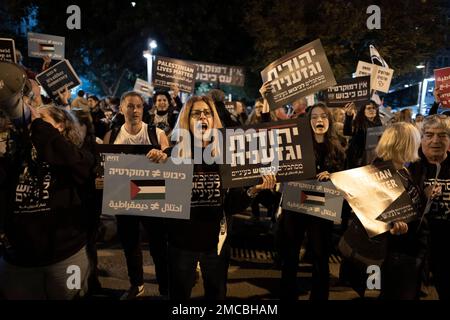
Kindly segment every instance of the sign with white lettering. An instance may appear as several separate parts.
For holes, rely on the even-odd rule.
[[[153,74],[152,79],[154,87],[163,87],[171,89],[174,84],[178,86],[180,91],[188,93],[193,93],[195,86],[196,70],[196,66],[191,63],[181,60],[158,56],[156,56],[153,67]]]
[[[28,32],[28,56],[33,57],[40,58],[48,56],[54,60],[63,60],[65,57],[65,38],[63,37],[45,34],[34,33]]]
[[[9,62],[16,63],[15,50],[15,44],[13,39],[1,38],[0,39],[0,61],[5,61]]]
[[[273,86],[272,94],[268,99],[270,107],[272,110],[292,102],[297,99],[327,88],[336,84],[334,76],[319,38],[273,62],[261,72],[263,82],[271,81]]]
[[[81,84],[81,82],[78,76],[68,60],[62,60],[48,69],[37,75],[36,79],[38,82],[50,96],[54,97],[58,97],[58,91],[62,90],[66,86],[70,90],[77,86]]]
[[[163,164],[158,164],[150,162],[145,155],[105,154],[105,170],[103,200],[102,213],[112,215],[127,215],[184,219],[190,219],[191,197],[193,178],[193,165],[186,164],[176,165],[170,159]]]
[[[341,219],[341,214],[343,201],[343,197],[330,181],[322,182],[315,180],[301,180],[303,181],[288,182],[285,187],[283,193],[283,209],[306,214],[333,221],[334,222],[339,223]]]
[[[278,182],[293,181],[314,177],[316,173],[311,131],[309,123],[306,119],[301,118],[290,120],[246,126],[238,129],[221,129],[224,138],[223,153],[226,157],[225,164],[220,165],[224,188],[230,188],[246,186],[253,186],[261,182],[261,175],[276,174]]]
[[[436,83],[435,87],[440,89],[440,97],[441,103],[444,108],[450,108],[450,67],[445,67],[447,68],[443,68],[434,70],[435,77]]]
[[[197,67],[197,72],[195,80],[198,82],[213,83],[229,85],[244,87],[245,83],[245,71],[243,67],[216,64],[212,63],[191,61],[186,61],[193,64]]]
[[[361,105],[369,103],[370,98],[370,76],[361,77],[340,80],[337,85],[328,88],[325,92],[325,101],[328,107],[344,107],[348,102],[353,102],[357,105]]]

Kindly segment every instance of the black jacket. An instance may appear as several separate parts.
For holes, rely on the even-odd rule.
[[[19,163],[4,162],[7,167],[2,169],[8,173],[5,181],[7,193],[5,207],[5,232],[11,247],[4,256],[10,263],[21,266],[33,267],[49,265],[64,260],[79,251],[86,244],[86,232],[87,220],[86,211],[81,200],[82,194],[80,187],[87,183],[91,174],[94,163],[94,156],[89,152],[77,147],[68,141],[51,125],[41,119],[35,119],[31,125],[31,141],[34,148],[23,154],[28,155]]]

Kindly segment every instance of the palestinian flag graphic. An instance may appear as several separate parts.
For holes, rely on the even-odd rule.
[[[43,52],[54,52],[55,50],[55,49],[54,45],[50,44],[40,44],[40,51]]]
[[[324,206],[325,204],[325,195],[323,192],[305,191],[301,191],[301,204],[308,204],[313,205]]]
[[[165,184],[165,180],[130,180],[130,196],[131,200],[165,200],[166,189]]]

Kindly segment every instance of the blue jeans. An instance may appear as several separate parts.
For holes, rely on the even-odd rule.
[[[202,252],[191,251],[177,248],[169,245],[169,298],[172,300],[186,300],[190,298],[192,289],[195,284],[195,279],[197,263],[199,261],[202,274],[205,295],[205,299],[210,300],[224,300],[226,296],[226,287],[230,253],[230,249],[228,245],[224,244],[221,255],[217,255],[217,250]]]

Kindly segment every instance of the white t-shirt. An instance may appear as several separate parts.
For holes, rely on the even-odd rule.
[[[133,135],[127,132],[124,125],[122,125],[120,131],[115,140],[113,144],[121,144],[140,145],[151,144],[151,142],[148,133],[148,125],[143,122],[141,129],[137,134]],[[156,133],[158,141],[158,144],[160,144],[160,134],[165,132],[162,130],[156,127]]]

